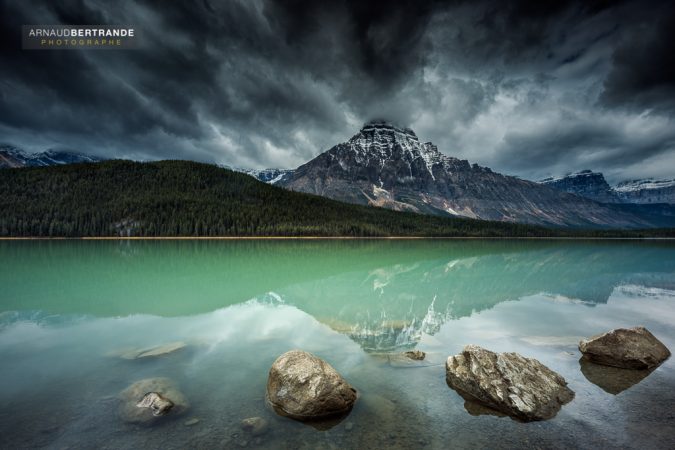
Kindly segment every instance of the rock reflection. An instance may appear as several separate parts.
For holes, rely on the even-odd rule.
[[[601,365],[590,362],[584,356],[579,359],[580,370],[587,380],[604,390],[605,392],[616,395],[630,388],[640,382],[652,373],[656,368],[640,370],[619,368]]]
[[[501,412],[486,406],[474,401],[465,399],[464,408],[470,415],[474,416],[489,415],[499,417],[508,417],[507,415]]]
[[[335,427],[340,424],[350,415],[351,411],[339,416],[334,416],[329,418],[323,419],[318,419],[300,422],[303,424],[311,427],[319,431],[327,431]]]

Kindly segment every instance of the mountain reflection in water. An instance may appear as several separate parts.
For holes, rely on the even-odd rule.
[[[673,243],[656,242],[448,240],[432,241],[253,241],[239,241],[117,241],[109,242],[65,241],[0,242],[0,259],[7,267],[0,271],[0,283],[3,287],[2,310],[42,311],[45,315],[73,313],[100,316],[143,314],[174,316],[203,313],[256,298],[264,303],[283,302],[298,308],[359,343],[367,352],[413,348],[423,334],[433,335],[443,323],[489,309],[504,301],[511,301],[535,294],[593,305],[606,302],[614,290],[628,284],[646,289],[674,289]]]

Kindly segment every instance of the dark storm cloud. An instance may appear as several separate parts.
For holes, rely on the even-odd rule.
[[[613,67],[604,84],[604,90],[600,101],[609,106],[623,106],[640,110],[651,109],[668,113],[675,113],[675,58],[672,47],[675,40],[675,8],[656,9],[662,14],[645,16],[624,39],[615,51],[613,57]]]
[[[0,140],[33,149],[60,146],[111,156],[142,158],[185,158],[254,167],[274,166],[294,167],[355,133],[365,119],[386,118],[414,128],[422,140],[434,140],[442,151],[521,176],[535,177],[586,168],[609,171],[612,177],[655,175],[668,176],[665,161],[673,160],[673,61],[669,47],[675,27],[672,8],[664,2],[581,2],[357,1],[261,0],[176,2],[83,0],[79,1],[3,1],[0,5],[2,60],[0,67]],[[20,25],[38,23],[136,25],[143,45],[140,51],[21,51]]]
[[[327,29],[337,25],[336,34],[332,43],[336,51],[350,58],[349,71],[364,76],[371,84],[371,88],[378,90],[386,90],[418,69],[424,62],[424,53],[421,47],[424,34],[434,6],[434,2],[403,0],[394,3],[378,1],[328,2],[319,2],[311,0],[294,0],[265,3],[265,15],[289,44],[299,49],[310,52],[320,51],[324,57],[330,55],[330,48],[314,49],[317,37]],[[337,17],[339,22],[330,24]],[[345,64],[345,60],[339,62]]]

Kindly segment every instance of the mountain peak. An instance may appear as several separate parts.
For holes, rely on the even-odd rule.
[[[642,227],[649,226],[647,222],[629,212],[625,213],[586,199],[558,192],[548,187],[496,173],[487,168],[445,155],[432,142],[421,142],[413,131],[382,120],[374,120],[366,123],[349,141],[337,144],[301,166],[275,184],[289,189],[314,194],[352,203],[390,208],[396,210],[439,215],[563,226],[589,227],[596,226]],[[580,176],[578,182],[594,176]]]
[[[421,175],[435,180],[434,166],[438,165],[445,167],[454,160],[440,153],[435,145],[430,142],[421,143],[414,131],[408,128],[403,128],[385,120],[372,120],[365,123],[359,132],[347,142],[337,146],[327,152],[340,162],[341,167],[373,166],[374,170],[380,171],[386,166],[399,174],[392,178],[390,185],[394,185],[394,179],[405,178],[414,178]],[[386,185],[388,176],[377,177],[377,183]]]
[[[388,121],[376,119],[377,120],[371,120],[365,123],[361,129],[359,134],[365,134],[369,135],[378,134],[387,134],[394,135],[398,134],[403,137],[418,141],[418,139],[414,131],[409,128],[400,127]]]

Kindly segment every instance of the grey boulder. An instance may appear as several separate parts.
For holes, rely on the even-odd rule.
[[[590,338],[581,340],[579,344],[579,349],[587,360],[594,363],[614,367],[632,369],[648,369],[659,365],[671,355],[667,347],[643,326],[626,329],[615,329],[603,334],[594,336]]]
[[[283,354],[275,360],[269,372],[266,397],[268,402],[278,414],[302,421],[318,420],[347,414],[352,408],[357,397],[356,390],[346,382],[338,372],[329,364],[323,360],[307,352],[299,350],[293,350]]]
[[[446,364],[446,380],[449,386],[460,394],[465,400],[478,403],[522,421],[533,421],[550,419],[556,415],[562,406],[574,398],[574,393],[568,387],[564,378],[535,359],[526,358],[516,353],[495,353],[475,345],[467,345],[460,354],[448,358]]]

